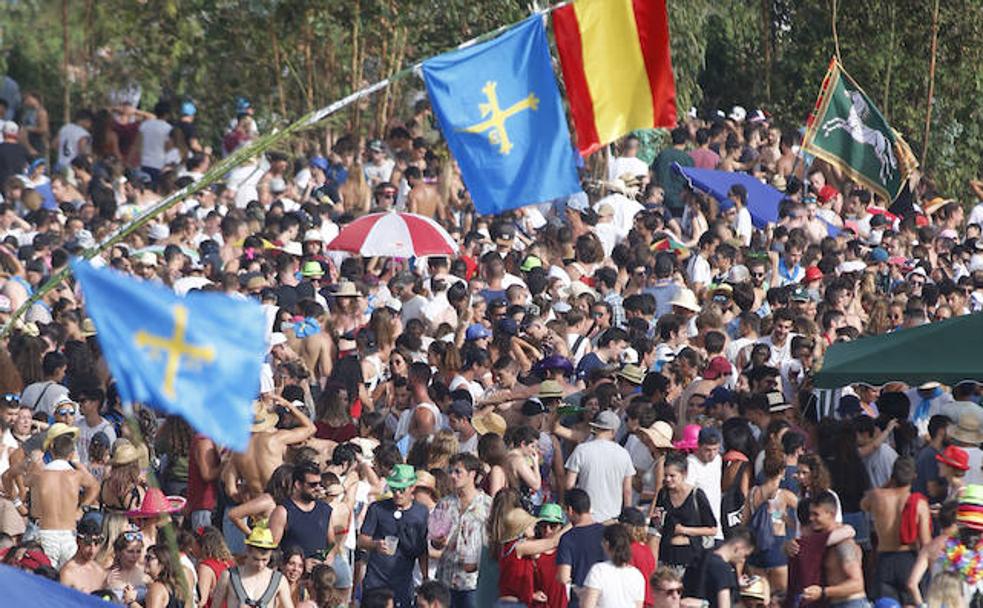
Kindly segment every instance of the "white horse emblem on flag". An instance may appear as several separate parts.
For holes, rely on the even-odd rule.
[[[873,146],[875,154],[880,164],[879,176],[882,182],[887,183],[892,172],[897,169],[897,163],[892,148],[891,143],[883,133],[866,125],[863,121],[870,116],[870,111],[866,102],[861,94],[856,91],[844,91],[852,102],[847,118],[834,117],[825,122],[822,126],[822,130],[825,137],[829,137],[830,133],[840,128],[847,133],[858,143]]]

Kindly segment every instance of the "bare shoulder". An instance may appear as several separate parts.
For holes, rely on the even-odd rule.
[[[851,537],[838,543],[832,547],[833,550],[842,563],[846,563],[858,560],[860,556],[859,546],[857,544]]]

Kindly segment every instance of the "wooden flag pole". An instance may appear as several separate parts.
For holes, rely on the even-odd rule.
[[[924,169],[927,165],[927,154],[930,134],[934,91],[934,86],[937,52],[938,25],[940,6],[940,0],[935,0],[931,28],[931,35],[929,78],[926,108],[925,126],[921,156],[921,164]]]

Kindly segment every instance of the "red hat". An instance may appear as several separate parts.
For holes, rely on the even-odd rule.
[[[824,275],[822,271],[816,266],[810,266],[806,268],[804,282],[807,283],[823,279]]]
[[[939,462],[947,465],[958,470],[965,471],[969,470],[968,453],[964,450],[958,447],[950,445],[940,454],[937,454],[935,458]]]
[[[725,375],[728,375],[732,373],[732,367],[725,357],[721,356],[716,356],[710,360],[701,377],[706,380],[713,380]]]
[[[141,505],[139,509],[127,512],[127,517],[134,518],[149,518],[180,511],[184,508],[186,502],[185,498],[178,496],[165,496],[162,490],[152,487],[147,490]]]
[[[825,185],[819,190],[817,197],[819,201],[825,203],[839,194],[839,191],[834,187],[830,185]]]

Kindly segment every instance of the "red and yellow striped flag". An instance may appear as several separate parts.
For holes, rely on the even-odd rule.
[[[674,127],[676,123],[675,90],[670,55],[668,21],[665,0],[578,0],[555,11],[553,16],[556,39],[580,152],[585,156],[635,129],[661,127]]]

